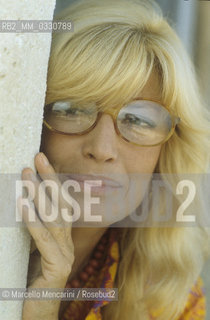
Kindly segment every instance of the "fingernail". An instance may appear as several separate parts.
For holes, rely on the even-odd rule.
[[[49,161],[48,160],[44,154],[45,153],[41,153],[41,157],[42,163],[46,166],[50,165],[49,164]]]
[[[29,174],[29,175],[32,181],[36,182],[36,175],[32,172],[30,173]]]
[[[30,171],[26,170],[28,171],[23,170],[22,173],[22,177],[25,181],[25,179],[28,180],[28,179],[34,181],[36,181],[36,177],[32,171],[31,173],[31,168],[28,168],[26,169],[30,169]]]

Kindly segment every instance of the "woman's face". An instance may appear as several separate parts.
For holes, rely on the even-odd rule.
[[[112,117],[107,114],[103,114],[96,126],[90,132],[80,136],[70,136],[54,133],[46,128],[43,129],[42,140],[42,150],[45,154],[57,173],[61,173],[66,175],[61,177],[62,182],[71,178],[77,181],[81,180],[79,184],[82,189],[81,192],[68,191],[74,199],[79,203],[81,210],[81,221],[83,221],[85,212],[87,205],[85,195],[87,191],[83,189],[84,184],[84,180],[98,180],[102,181],[102,187],[96,187],[91,189],[91,197],[98,198],[99,203],[93,201],[91,207],[91,216],[100,215],[104,224],[108,225],[122,219],[127,216],[138,207],[142,200],[146,189],[149,183],[149,179],[155,168],[160,154],[161,146],[149,147],[139,147],[124,140],[116,133]],[[153,75],[138,97],[145,99],[157,101],[161,101],[157,78]]]

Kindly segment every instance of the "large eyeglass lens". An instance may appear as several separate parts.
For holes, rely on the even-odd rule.
[[[123,107],[119,112],[117,119],[117,126],[122,136],[131,142],[141,145],[149,146],[157,144],[165,140],[172,128],[173,124],[171,116],[167,109],[155,102],[144,100],[136,100]],[[91,127],[95,122],[97,118],[97,107],[94,103],[81,105],[68,101],[58,101],[47,106],[45,110],[45,120],[49,125],[60,132],[73,134],[82,133]]]
[[[141,145],[154,145],[159,143],[163,141],[167,136],[171,130],[172,126],[172,121],[170,113],[162,106],[155,102],[143,100],[141,101],[135,101],[127,105],[121,109],[118,115],[117,121],[117,125],[120,132],[127,140]]]
[[[46,108],[45,115],[45,119],[47,123],[55,129],[62,132],[66,133],[70,133],[74,134],[82,132],[86,130],[93,125],[96,120],[97,116],[97,109],[95,104],[86,104],[81,105],[68,101],[67,102],[63,101],[59,101],[54,103]]]

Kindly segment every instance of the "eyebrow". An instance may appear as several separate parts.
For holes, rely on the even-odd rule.
[[[149,98],[149,99],[145,97],[141,97],[143,96],[134,98],[134,100],[145,100],[152,101],[157,103],[162,104],[161,100],[160,99],[156,99],[152,98],[153,99]]]

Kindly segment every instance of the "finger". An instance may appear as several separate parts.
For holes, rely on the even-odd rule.
[[[35,164],[41,178],[44,179],[47,173],[49,179],[51,179],[57,184],[59,192],[59,203],[60,213],[62,208],[68,208],[68,211],[71,216],[72,214],[72,207],[70,207],[68,203],[64,200],[62,193],[61,195],[61,190],[62,186],[60,181],[53,167],[49,162],[47,158],[44,154],[45,153],[38,153],[35,158]],[[61,217],[63,224],[65,230],[68,237],[71,232],[72,221],[66,221],[60,214],[57,221],[59,222],[59,218]],[[64,193],[68,193],[68,191],[63,188],[62,191]]]
[[[58,199],[54,196],[49,196],[49,192],[48,195],[49,197],[53,203],[57,206],[58,202],[59,204],[60,212],[61,214],[61,209],[69,207],[68,208],[70,211],[70,216],[72,213],[72,209],[64,199],[63,195],[61,191],[62,189],[62,185],[60,180],[53,167],[49,162],[46,156],[42,153],[38,153],[35,157],[35,164],[38,172],[43,181],[49,180],[48,181],[48,183],[52,182],[52,187],[55,186],[55,189],[58,193]],[[56,222],[61,223],[60,219],[64,220],[60,213]],[[67,192],[63,189],[63,193]],[[69,223],[71,224],[70,220]]]
[[[55,256],[59,257],[60,255],[60,251],[58,246],[56,242],[49,231],[45,227],[38,217],[36,213],[35,209],[32,203],[28,201],[28,205],[26,209],[25,203],[25,199],[21,198],[20,196],[17,200],[17,207],[26,225],[28,230],[33,238],[40,253],[43,257],[49,261],[52,261],[54,255]],[[31,218],[31,217],[34,217],[33,222]]]
[[[45,181],[40,182],[39,178],[33,172],[29,167],[23,170],[22,175],[24,179],[26,178],[31,180],[33,182],[35,190],[34,204],[39,213],[40,218],[45,226],[50,232],[58,244],[60,249],[63,254],[67,257],[69,256],[69,252],[73,249],[73,243],[71,237],[71,224],[69,224],[67,230],[64,227],[63,221],[60,216],[58,203],[55,207],[47,195],[44,187]],[[57,193],[52,197],[57,198],[57,203],[59,196],[59,190],[57,185],[55,181],[50,181],[56,184],[53,189],[57,189]],[[54,220],[49,221],[49,217]],[[30,189],[29,192],[30,195]]]
[[[34,159],[35,165],[39,174],[42,179],[42,180],[51,179],[54,181],[55,181],[59,188],[61,188],[61,183],[53,167],[49,162],[47,158],[44,154],[45,153],[39,152],[35,157],[35,161]]]
[[[33,185],[33,189],[32,187],[28,188],[30,199],[32,199],[38,211],[40,219],[45,223],[46,223],[51,220],[53,224],[53,210],[57,209],[55,208],[54,208],[52,203],[47,194],[45,182],[40,180],[38,176],[38,175],[35,174],[31,168],[24,168],[22,172],[22,179],[25,180],[29,180]],[[56,186],[55,184],[53,191],[56,191],[57,184]],[[54,219],[55,225],[59,222]],[[54,201],[56,201],[56,193],[54,196]]]

